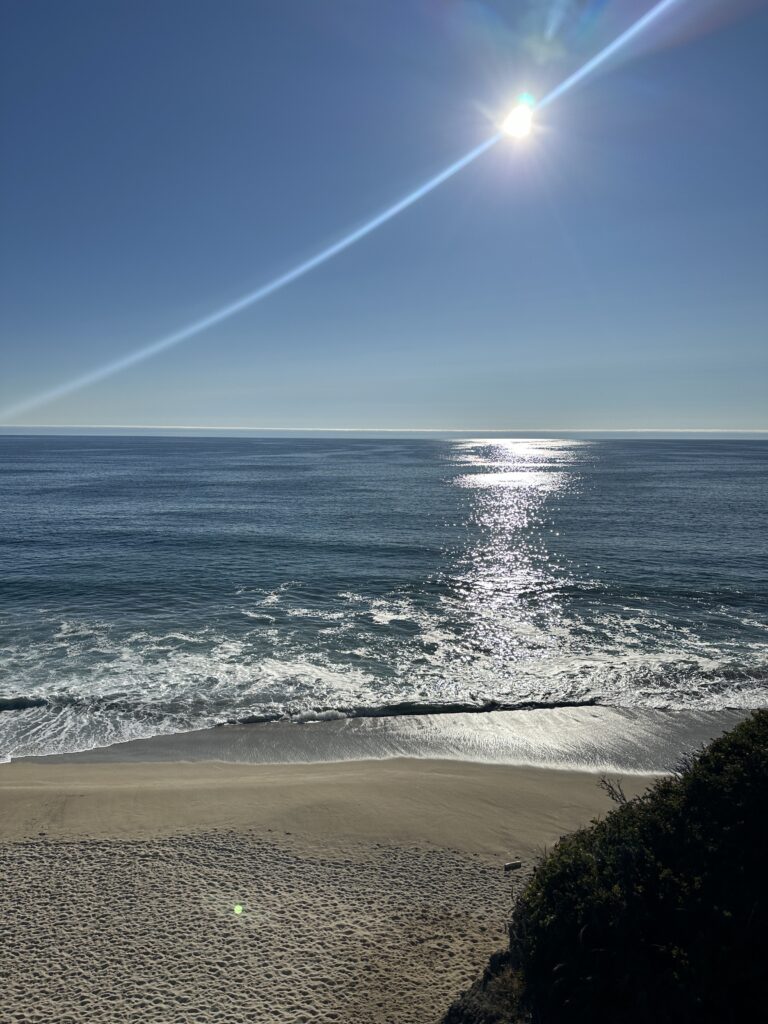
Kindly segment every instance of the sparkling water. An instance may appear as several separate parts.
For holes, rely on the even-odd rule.
[[[2,436],[0,440],[0,703],[0,752],[4,755],[83,749],[127,738],[180,731],[221,722],[283,717],[297,720],[467,705],[519,706],[597,703],[624,708],[720,709],[762,706],[768,692],[768,440],[400,439],[126,436]]]

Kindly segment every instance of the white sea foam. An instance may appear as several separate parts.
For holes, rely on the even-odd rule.
[[[675,516],[692,502],[688,489],[664,507],[653,458],[636,480],[634,461],[625,455],[601,476],[590,476],[603,450],[593,442],[475,439],[446,445],[436,462],[411,452],[412,465],[350,457],[326,479],[308,523],[288,472],[268,500],[265,532],[251,506],[261,494],[239,477],[233,507],[244,529],[214,523],[210,551],[205,552],[205,515],[192,532],[173,504],[170,564],[178,574],[165,581],[166,563],[144,560],[146,579],[128,579],[123,561],[110,567],[128,596],[110,593],[79,608],[64,579],[60,598],[33,612],[2,606],[4,639],[0,653],[0,696],[24,695],[47,703],[0,713],[0,750],[63,750],[246,718],[279,716],[303,722],[417,701],[430,705],[499,701],[505,704],[599,702],[631,708],[748,708],[764,704],[768,671],[768,630],[759,612],[760,582],[731,540],[729,577],[690,530],[677,529]],[[140,494],[130,508],[152,540],[164,540],[153,498],[142,522]],[[186,554],[176,563],[177,537],[185,537],[195,558],[208,558],[195,581]],[[657,515],[661,502],[670,534],[659,549]],[[270,548],[276,509],[281,521],[277,549]],[[613,517],[608,543],[603,544],[606,508]],[[624,473],[631,477],[617,499],[614,488]],[[119,502],[106,522],[127,514]],[[217,487],[222,470],[217,461],[210,471]],[[222,577],[216,575],[221,558],[231,558]],[[93,548],[85,545],[82,557],[90,567]],[[58,547],[47,566],[54,576]]]

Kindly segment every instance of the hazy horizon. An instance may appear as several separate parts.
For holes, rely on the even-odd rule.
[[[536,428],[442,427],[419,428],[407,427],[390,428],[330,427],[292,427],[185,425],[127,424],[0,424],[0,436],[24,436],[25,432],[43,436],[108,434],[140,436],[150,434],[166,434],[206,436],[260,436],[289,438],[298,436],[399,436],[406,437],[435,436],[464,438],[471,437],[487,437],[491,439],[523,439],[573,437],[585,436],[597,439],[615,438],[686,439],[765,439],[768,429],[672,428],[562,428],[540,427]]]

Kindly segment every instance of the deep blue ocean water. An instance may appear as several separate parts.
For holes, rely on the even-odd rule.
[[[0,754],[77,750],[114,741],[260,716],[310,718],[375,711],[411,702],[429,706],[497,701],[510,706],[595,702],[622,707],[706,709],[755,707],[768,702],[768,441],[726,440],[347,439],[230,437],[4,436],[0,438],[0,696],[8,709],[0,713]]]

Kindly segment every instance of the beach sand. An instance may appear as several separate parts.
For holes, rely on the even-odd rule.
[[[339,1024],[424,1024],[437,1021],[458,992],[474,980],[490,953],[505,943],[505,918],[514,894],[543,848],[611,807],[594,773],[418,759],[311,764],[139,763],[62,763],[46,758],[0,765],[0,913],[3,924],[0,965],[4,991],[0,1020],[11,1022],[187,1022],[335,1022]],[[651,779],[635,774],[624,779],[629,794],[642,790]],[[505,873],[502,865],[512,859],[523,861],[523,869]]]

